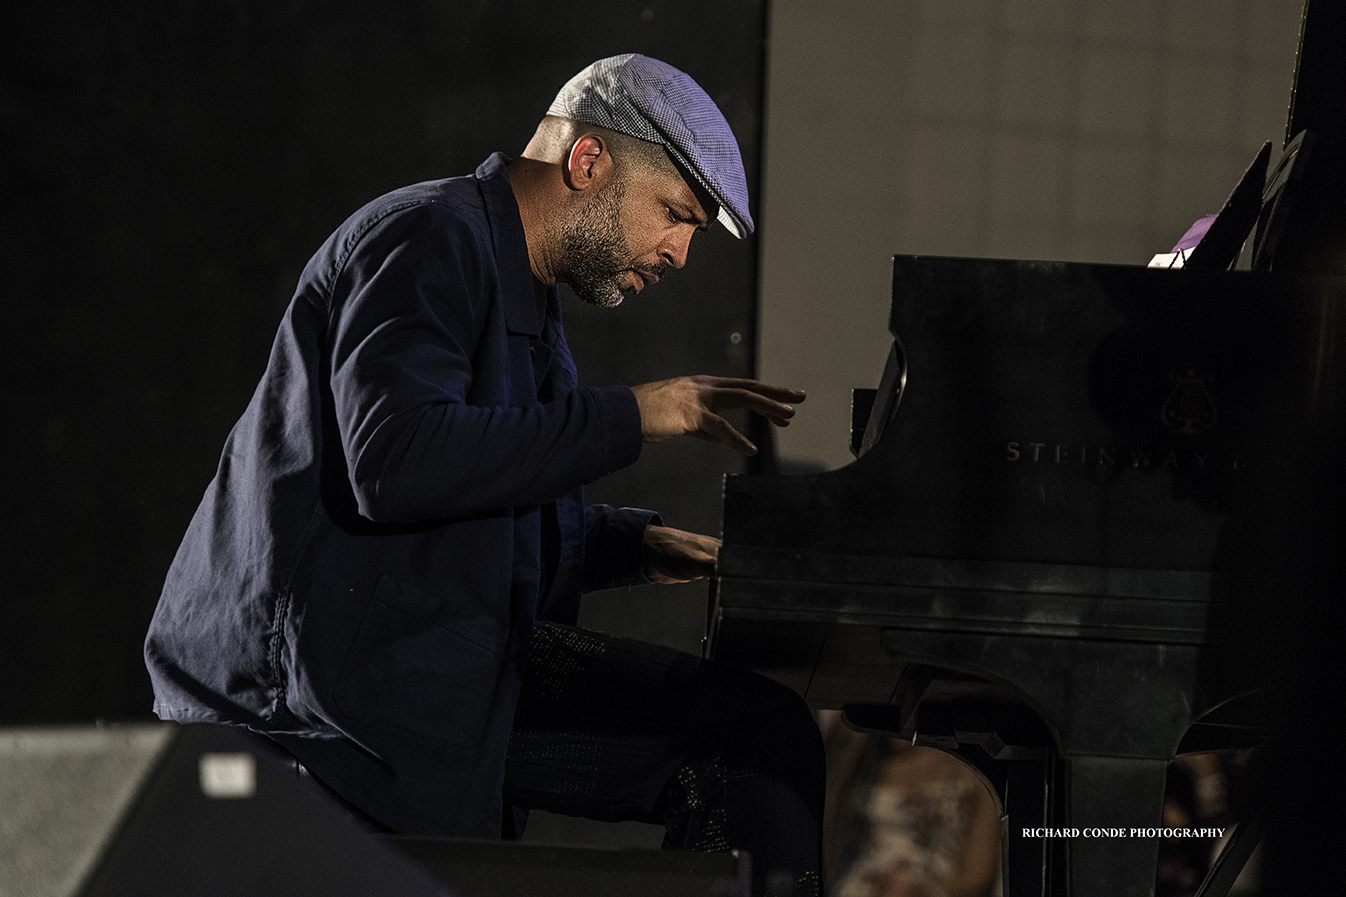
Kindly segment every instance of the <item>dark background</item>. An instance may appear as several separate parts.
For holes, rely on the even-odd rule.
[[[345,216],[383,191],[421,180],[470,173],[491,151],[520,152],[559,86],[593,59],[625,51],[654,55],[692,74],[722,108],[740,141],[755,198],[761,125],[766,0],[606,0],[581,6],[540,2],[303,2],[299,0],[99,2],[10,3],[0,17],[0,182],[4,203],[0,248],[3,300],[0,588],[0,724],[148,718],[151,696],[140,648],[167,566],[217,462],[219,450],[263,370],[276,326],[306,259]],[[695,372],[746,375],[753,370],[756,240],[737,241],[720,227],[694,241],[689,268],[612,313],[568,303],[568,334],[584,383],[636,382]],[[661,509],[670,525],[718,533],[721,475],[743,467],[732,451],[695,440],[675,440],[647,447],[640,463],[592,487],[591,498]],[[705,584],[595,594],[586,606],[585,623],[696,650],[704,618]]]

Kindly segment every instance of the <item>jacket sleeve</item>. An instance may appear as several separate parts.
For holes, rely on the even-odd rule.
[[[488,234],[478,234],[452,210],[433,203],[412,206],[386,215],[363,234],[334,279],[330,322],[332,394],[348,472],[361,514],[375,521],[406,522],[461,516],[516,505],[541,504],[636,460],[641,446],[639,411],[632,393],[626,386],[575,390],[553,403],[529,402],[512,407],[484,407],[468,404],[479,340],[489,313],[501,314]],[[506,377],[506,359],[497,358],[494,376]]]
[[[662,525],[662,520],[656,512],[634,508],[616,508],[606,505],[592,505],[585,508],[585,538],[584,563],[580,579],[581,590],[586,592],[606,588],[649,583],[642,570],[643,545],[645,529],[650,525]]]

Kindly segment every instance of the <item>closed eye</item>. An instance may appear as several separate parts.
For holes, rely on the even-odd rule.
[[[705,231],[709,229],[708,222],[703,222],[700,219],[689,214],[682,214],[678,212],[671,207],[666,205],[665,207],[670,221],[676,224],[685,224],[694,226],[699,231]]]

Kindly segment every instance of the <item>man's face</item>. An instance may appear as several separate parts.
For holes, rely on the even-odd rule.
[[[701,201],[680,176],[639,170],[625,177],[614,176],[563,226],[562,239],[568,283],[582,300],[600,307],[613,307],[658,280],[669,267],[681,268],[685,263],[692,234],[709,226]]]

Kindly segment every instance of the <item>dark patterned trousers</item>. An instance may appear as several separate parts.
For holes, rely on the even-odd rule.
[[[641,821],[665,825],[664,847],[711,851],[744,850],[750,855],[754,894],[785,894],[814,897],[820,893],[820,839],[824,786],[823,750],[818,726],[797,694],[757,674],[649,643],[542,622],[535,629],[507,759],[504,797],[509,806],[608,821]],[[506,812],[507,828],[519,816]]]

